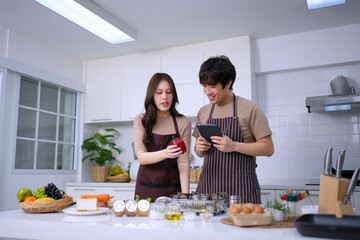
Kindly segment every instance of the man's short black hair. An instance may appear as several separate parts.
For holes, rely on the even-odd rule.
[[[231,81],[230,90],[231,90],[236,78],[236,71],[234,66],[231,62],[227,56],[221,55],[222,56],[211,57],[202,64],[200,68],[199,75],[199,80],[201,85],[216,85],[219,83],[221,83],[223,90],[230,80]]]

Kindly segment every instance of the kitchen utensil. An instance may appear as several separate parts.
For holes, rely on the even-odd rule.
[[[337,218],[335,215],[325,214],[305,214],[296,219],[294,223],[297,230],[301,235],[306,236],[327,238],[346,239],[359,239],[360,233],[360,216],[351,216],[345,215],[341,218]]]
[[[345,149],[341,149],[338,155],[336,169],[336,178],[339,179],[341,178],[342,169],[345,157],[346,150]]]
[[[220,214],[225,212],[229,206],[229,198],[227,194],[228,193],[217,193],[217,199],[214,198],[214,197],[210,200],[201,200],[202,198],[202,194],[192,193],[193,194],[188,194],[186,195],[182,194],[178,194],[175,199],[172,200],[175,202],[180,203],[182,212],[190,212],[201,213],[205,212],[212,213],[215,215],[220,215]],[[183,197],[186,196],[186,198]]]
[[[357,183],[359,175],[359,168],[357,168],[354,173],[350,181],[350,182],[345,198],[343,202],[343,205],[349,204],[348,203],[350,200],[352,196],[355,189],[355,187]]]
[[[324,175],[326,175],[331,176],[332,172],[331,170],[332,168],[331,169],[332,163],[332,154],[333,148],[329,147],[330,148],[327,148],[324,161]]]
[[[332,91],[333,95],[341,95],[350,94],[354,93],[354,88],[350,88],[348,81],[344,76],[340,75],[336,75],[330,79],[330,84]]]

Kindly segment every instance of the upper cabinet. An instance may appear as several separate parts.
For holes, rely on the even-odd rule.
[[[103,60],[89,61],[86,66],[86,72],[85,76],[86,80],[85,103],[85,115],[84,119],[85,123],[92,123],[105,122],[120,121],[121,111],[120,107],[121,93],[121,64],[120,60],[108,59]]]
[[[252,59],[252,53],[251,40],[249,36],[240,37],[204,43],[204,60],[206,60],[210,57],[219,55],[223,55],[227,56],[234,65],[236,70],[236,79],[233,88],[234,93],[239,96],[252,100],[256,98],[253,88],[252,65],[251,63]],[[204,102],[208,103],[208,99]]]
[[[121,94],[121,121],[130,121],[134,120],[135,116],[140,113],[144,112],[144,102],[147,88],[149,81],[154,74],[161,71],[161,55],[155,52],[149,53],[144,53],[125,56],[123,59],[122,89]]]
[[[240,37],[236,38],[176,47],[157,51],[135,54],[100,60],[91,61],[87,63],[86,72],[85,117],[85,123],[120,121],[132,121],[136,115],[144,111],[144,102],[147,86],[150,79],[156,72],[163,72],[169,74],[174,80],[179,100],[178,111],[187,116],[196,116],[199,109],[203,106],[208,103],[208,101],[199,82],[198,74],[201,64],[211,56],[222,55],[227,55],[235,66],[237,73],[237,77],[233,87],[235,94],[250,99],[254,98],[252,81],[251,60],[251,42],[249,37]]]
[[[198,73],[203,60],[203,49],[198,45],[188,45],[190,46],[185,46],[167,49],[163,50],[161,54],[162,56],[162,71],[170,75],[175,82],[179,103],[177,110],[186,116],[196,116],[197,112],[204,104],[204,96],[201,85],[199,84]]]

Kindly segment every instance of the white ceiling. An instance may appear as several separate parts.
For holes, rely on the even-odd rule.
[[[264,38],[273,36],[289,34],[360,23],[360,0],[346,0],[347,4],[308,11],[305,0],[169,0],[92,0],[97,4],[124,22],[137,32],[137,41],[133,42],[114,45],[110,44],[60,16],[32,0],[0,0],[0,25],[7,27],[30,38],[37,40],[68,54],[75,56],[81,59],[94,59],[115,56],[206,41],[249,35],[255,38]]]

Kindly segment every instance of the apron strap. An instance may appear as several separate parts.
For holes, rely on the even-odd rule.
[[[234,93],[232,93],[233,95],[233,117],[236,118],[237,118],[237,102],[236,97]],[[209,119],[212,119],[212,117],[214,110],[215,104],[212,104],[212,107],[209,115]]]
[[[176,135],[177,133],[180,137],[180,135],[177,122],[176,119],[176,117],[172,115],[172,117],[174,125],[176,131]]]
[[[237,100],[235,95],[233,92],[233,117],[236,118],[237,118]]]

